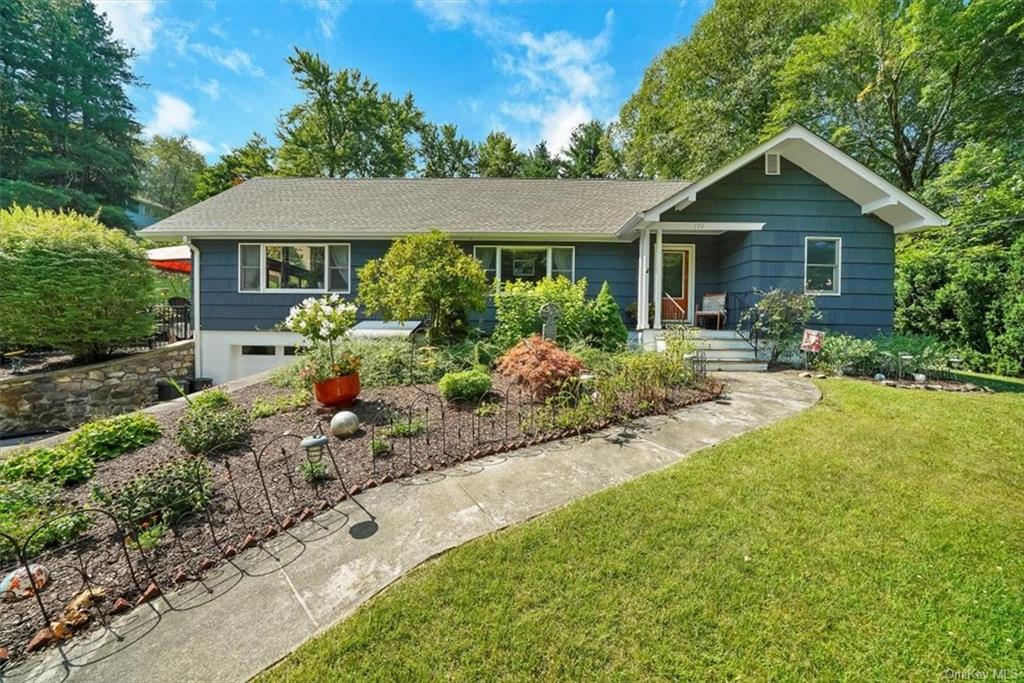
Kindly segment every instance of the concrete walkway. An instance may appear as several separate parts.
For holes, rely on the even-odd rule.
[[[469,540],[558,508],[572,501],[674,463],[703,448],[800,412],[819,400],[815,386],[791,374],[723,374],[728,391],[721,400],[589,436],[468,463],[452,469],[375,488],[359,496],[359,502],[376,517],[374,522],[350,500],[239,558],[241,570],[230,566],[213,571],[202,586],[197,583],[167,596],[170,606],[160,599],[119,619],[113,624],[122,641],[102,629],[72,641],[64,650],[73,667],[67,670],[54,647],[1,676],[8,681],[244,681],[286,655],[304,641],[351,614],[362,603],[425,560]]]

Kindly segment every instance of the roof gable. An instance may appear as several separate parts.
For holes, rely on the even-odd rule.
[[[896,233],[909,232],[935,226],[948,224],[947,220],[862,164],[799,124],[794,124],[755,148],[648,209],[643,215],[644,222],[658,222],[663,213],[671,209],[684,209],[695,201],[699,192],[753,162],[767,153],[777,153],[858,204],[863,214],[873,214],[892,226]]]

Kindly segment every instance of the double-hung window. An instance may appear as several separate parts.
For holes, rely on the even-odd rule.
[[[474,246],[474,256],[480,261],[490,282],[515,281],[524,281],[535,282],[547,277],[555,278],[562,276],[574,281],[574,246],[508,246]]]
[[[805,293],[813,295],[839,295],[841,288],[841,239],[834,237],[807,237],[805,243]]]
[[[270,293],[280,292],[313,293],[333,292],[350,293],[350,269],[351,253],[349,244],[239,244],[239,291]]]

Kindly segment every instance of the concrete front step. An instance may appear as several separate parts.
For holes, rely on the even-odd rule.
[[[713,371],[736,372],[765,372],[767,369],[767,363],[762,361],[750,360],[714,360],[708,359],[707,364],[707,371]]]
[[[743,337],[735,330],[712,330],[701,328],[691,328],[691,333],[694,338],[701,339],[728,340],[743,340]]]
[[[699,349],[734,350],[738,352],[752,352],[753,348],[747,341],[740,339],[695,339],[693,344]]]
[[[744,348],[723,348],[719,347],[703,348],[700,349],[708,360],[734,360],[749,361],[757,360],[754,351],[749,345]]]

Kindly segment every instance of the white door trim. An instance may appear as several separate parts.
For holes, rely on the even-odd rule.
[[[669,252],[685,252],[689,253],[688,260],[687,285],[687,317],[686,324],[693,325],[695,316],[695,299],[696,245],[681,243],[664,243],[661,250],[657,252],[658,268],[663,271],[663,266],[662,262],[664,253]],[[660,310],[664,292],[660,290],[657,294],[657,303],[656,310]],[[660,325],[657,329],[661,329]]]

